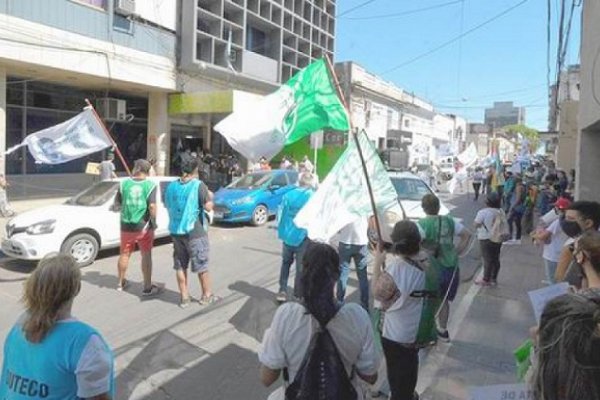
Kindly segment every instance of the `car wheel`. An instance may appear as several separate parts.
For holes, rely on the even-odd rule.
[[[99,249],[98,240],[92,235],[85,233],[78,233],[67,238],[61,247],[61,252],[72,256],[80,267],[82,267],[91,264],[97,256]]]
[[[268,209],[263,205],[258,205],[253,211],[251,223],[255,226],[259,226],[265,224],[268,220]]]

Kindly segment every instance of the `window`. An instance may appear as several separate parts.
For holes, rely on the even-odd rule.
[[[282,187],[287,186],[288,182],[287,181],[286,174],[279,174],[274,177],[271,183],[271,186],[277,186]]]
[[[71,0],[77,3],[80,3],[88,5],[94,7],[104,9],[106,9],[106,0]]]
[[[405,119],[404,122],[404,127],[409,128],[410,126],[410,121],[409,119]]]
[[[430,189],[422,181],[417,179],[397,178],[392,177],[391,180],[400,200],[419,201],[427,194],[432,193]]]
[[[248,26],[247,29],[247,40],[246,49],[253,52],[266,56],[267,56],[268,46],[266,33],[254,27]]]
[[[294,171],[290,171],[286,172],[287,176],[288,176],[288,180],[290,184],[297,184],[298,178],[298,172]]]
[[[128,18],[121,15],[115,14],[113,20],[113,25],[114,29],[123,32],[132,34],[132,25],[133,27],[132,21]]]

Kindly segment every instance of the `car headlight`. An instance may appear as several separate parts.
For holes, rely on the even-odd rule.
[[[234,205],[239,205],[252,202],[253,200],[254,199],[250,196],[246,196],[232,201],[231,204]]]
[[[26,229],[26,233],[32,235],[37,235],[51,233],[54,231],[56,220],[52,219],[53,220],[48,220],[44,221],[31,225]]]

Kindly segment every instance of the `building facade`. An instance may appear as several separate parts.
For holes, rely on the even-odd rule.
[[[151,0],[137,2],[134,10],[115,8],[115,2],[106,0],[22,0],[0,3],[0,147],[6,148],[21,142],[26,135],[66,120],[81,111],[87,98],[102,112],[107,126],[112,128],[113,136],[129,163],[136,158],[149,156],[150,147],[156,146],[158,134],[167,131],[167,94],[177,90],[175,65],[176,43],[176,0]],[[87,161],[100,161],[102,155],[98,154],[68,163],[57,165],[37,165],[23,147],[0,160],[0,171],[10,174],[12,197],[31,196],[44,191],[44,187],[50,190],[78,188],[91,178],[83,174]],[[106,104],[115,104],[118,100],[121,112],[115,113],[100,107]]]
[[[438,113],[430,103],[369,72],[355,62],[343,62],[335,64],[335,70],[346,102],[349,106],[352,123],[355,128],[360,130],[364,129],[375,146],[381,151],[388,149],[400,149],[409,151],[409,163],[426,164],[437,159],[440,152],[444,154],[459,151],[463,148],[466,137],[466,120],[458,116]]]
[[[525,124],[526,120],[526,111],[524,107],[518,107],[514,106],[513,102],[508,101],[506,102],[494,102],[493,108],[486,108],[485,111],[484,124],[493,126],[495,130],[508,125],[521,124]]]
[[[576,197],[580,199],[600,201],[600,188],[597,177],[594,172],[600,170],[600,128],[600,81],[597,60],[599,51],[597,46],[600,41],[600,26],[597,22],[600,17],[600,3],[592,0],[583,1],[582,22],[581,57],[581,87],[578,118],[578,131],[576,149]]]
[[[172,122],[171,157],[175,155],[175,148],[208,151],[214,154],[226,153],[232,151],[221,135],[214,131],[213,127],[228,114],[271,92],[301,69],[317,59],[327,56],[332,60],[335,40],[335,0],[181,0],[179,35],[181,39],[179,60],[179,93],[169,97],[169,114]]]

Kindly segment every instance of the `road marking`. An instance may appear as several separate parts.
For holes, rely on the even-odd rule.
[[[419,379],[417,387],[417,392],[422,393],[431,386],[447,356],[449,350],[453,345],[451,341],[448,345],[438,345],[433,349],[427,355],[419,371]],[[449,325],[449,331],[458,333],[469,310],[473,303],[474,299],[479,292],[481,287],[473,283],[459,304],[454,313]],[[482,269],[476,278],[480,280],[483,276],[483,271]]]

